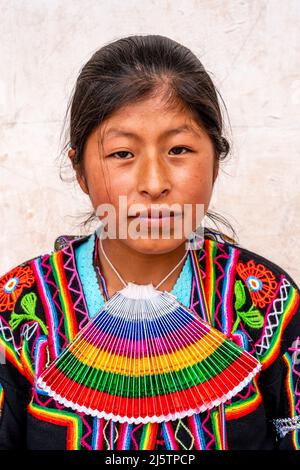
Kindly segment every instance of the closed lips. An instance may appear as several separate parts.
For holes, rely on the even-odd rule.
[[[157,217],[157,215],[153,216],[155,215],[147,216],[149,215],[143,216],[138,216],[139,218],[146,219],[150,218],[153,219],[167,218],[174,217],[174,214],[164,215],[159,214]]]
[[[147,219],[156,219],[165,218],[176,217],[182,214],[180,213],[182,212],[171,211],[164,209],[158,210],[154,210],[151,214],[151,210],[150,209],[147,211],[142,211],[137,215],[129,216],[132,217],[137,217]]]

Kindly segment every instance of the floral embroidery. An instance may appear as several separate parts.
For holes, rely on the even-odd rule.
[[[35,314],[37,298],[36,294],[34,292],[30,292],[24,296],[21,300],[21,304],[22,308],[25,313],[23,314],[18,314],[13,312],[10,319],[9,324],[13,330],[23,321],[36,321],[39,323],[44,334],[47,335],[48,331],[46,326],[42,320]]]
[[[18,266],[0,278],[0,312],[4,312],[6,310],[13,310],[16,302],[24,287],[31,287],[34,282],[34,276],[32,271],[29,266],[22,267]]]
[[[237,319],[232,329],[232,333],[235,332],[241,320],[247,325],[252,328],[257,329],[261,328],[264,323],[264,317],[258,309],[255,309],[253,303],[248,311],[240,311],[241,307],[245,304],[246,300],[245,288],[244,287],[243,282],[239,280],[235,282],[234,289],[236,299],[235,304],[235,308],[237,315]]]
[[[237,263],[237,271],[240,276],[246,283],[249,289],[250,294],[253,302],[256,306],[263,308],[274,298],[276,290],[278,283],[275,279],[274,273],[261,264],[257,264],[251,259],[246,265],[241,262]]]

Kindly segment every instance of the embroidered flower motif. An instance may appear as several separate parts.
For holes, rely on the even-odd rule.
[[[16,302],[24,287],[31,287],[34,282],[34,276],[32,271],[30,267],[26,266],[22,267],[18,266],[0,278],[0,312],[7,310],[13,310]]]
[[[245,282],[249,288],[249,290],[253,303],[257,306],[264,308],[274,298],[276,290],[278,283],[275,279],[275,277],[271,270],[267,269],[266,267],[261,264],[255,264],[254,260],[250,260],[246,265],[240,261],[237,265],[237,271],[240,276]]]
[[[243,321],[243,323],[254,329],[258,329],[262,327],[264,323],[264,318],[260,311],[256,308],[254,308],[254,302],[248,311],[242,311],[241,308],[245,305],[246,301],[246,297],[245,288],[242,281],[236,280],[234,286],[235,298],[236,298],[234,306],[236,311],[237,317],[232,329],[232,334],[234,334],[240,322]]]

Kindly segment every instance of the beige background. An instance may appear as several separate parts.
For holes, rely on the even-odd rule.
[[[61,234],[76,234],[85,233],[77,224],[84,219],[80,215],[90,207],[89,201],[74,183],[65,183],[60,180],[58,159],[61,149],[60,133],[68,99],[80,69],[95,51],[107,42],[131,34],[160,34],[168,36],[191,48],[198,56],[210,73],[226,104],[229,113],[232,133],[227,123],[229,140],[233,142],[232,155],[228,163],[223,165],[215,190],[211,208],[227,217],[237,230],[241,245],[268,258],[283,267],[300,286],[299,214],[300,206],[300,141],[299,137],[300,99],[300,0],[255,0],[251,1],[219,0],[136,0],[0,0],[1,28],[0,56],[1,60],[0,89],[0,180],[1,189],[0,276],[18,263],[52,250],[54,239]]]

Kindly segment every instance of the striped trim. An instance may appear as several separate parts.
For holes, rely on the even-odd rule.
[[[293,370],[292,359],[288,353],[283,354],[283,359],[287,368],[288,372],[285,379],[285,387],[288,399],[289,409],[290,407],[290,413],[289,417],[292,418],[296,417],[297,415],[295,404],[295,387],[293,375]],[[300,450],[300,433],[299,435],[300,429],[298,428],[291,430],[291,437],[294,450]]]
[[[35,372],[36,377],[38,377],[42,371],[45,366],[47,366],[47,355],[46,357],[47,351],[47,340],[46,336],[40,336],[36,341],[34,350],[34,354]]]
[[[202,319],[207,322],[209,322],[209,317],[205,298],[204,293],[202,281],[202,275],[200,270],[200,266],[196,250],[191,250],[190,253],[192,265],[194,273],[194,275],[195,283],[199,301],[200,309],[200,314],[202,315]]]
[[[94,418],[93,430],[92,443],[92,449],[95,450],[102,450],[103,448],[103,436],[104,422],[104,418]]]
[[[234,315],[233,308],[234,286],[235,277],[236,273],[236,264],[239,257],[239,251],[235,248],[229,247],[229,258],[226,264],[222,291],[222,332],[227,336],[231,333],[233,325],[233,319]]]
[[[206,276],[204,280],[204,288],[205,298],[209,300],[207,300],[207,305],[208,321],[213,327],[215,323],[214,319],[215,307],[216,283],[216,274],[214,260],[215,256],[217,252],[218,245],[215,241],[211,240],[207,240],[206,247],[207,254],[206,259]]]
[[[233,339],[236,343],[237,345],[241,347],[247,351],[249,351],[249,343],[248,338],[245,332],[240,329],[238,329],[231,335],[231,339]]]
[[[58,321],[56,309],[53,302],[47,283],[45,281],[44,274],[41,265],[41,259],[39,258],[32,263],[32,267],[34,271],[38,289],[39,296],[43,306],[45,314],[48,331],[49,349],[51,357],[53,360],[59,355],[60,351],[60,347],[58,337]]]
[[[175,436],[175,432],[171,421],[166,421],[168,422],[162,422],[162,432],[165,444],[167,450],[180,450],[178,443]]]
[[[59,410],[47,408],[39,406],[31,401],[28,407],[28,412],[34,417],[39,420],[52,423],[56,425],[67,427],[66,450],[79,450],[81,446],[80,441],[82,434],[82,422],[79,416],[74,413],[68,412],[64,410]]]
[[[150,450],[155,449],[155,445],[158,429],[158,423],[147,423],[147,424],[143,426],[142,436],[141,437],[139,449],[142,450]]]
[[[3,387],[0,382],[0,417],[1,419],[4,402],[4,391]]]
[[[291,286],[290,290],[289,295],[284,305],[284,309],[282,314],[280,317],[280,323],[276,331],[271,340],[270,345],[266,353],[259,358],[259,359],[263,366],[263,370],[270,366],[278,356],[280,352],[280,347],[283,334],[286,327],[289,323],[296,312],[299,304],[299,300],[300,296],[295,288]],[[273,302],[276,301],[276,297]]]
[[[194,437],[194,441],[195,449],[198,450],[206,450],[206,447],[205,438],[202,426],[201,419],[199,414],[195,414],[188,418],[189,427]]]
[[[204,240],[204,248],[206,252],[206,267],[205,271],[204,288],[200,266],[200,260],[195,250],[191,256],[194,273],[194,277],[203,319],[214,326],[214,313],[216,286],[216,273],[214,260],[218,247],[218,243],[214,240]],[[216,449],[221,449],[225,450],[228,448],[226,426],[225,404],[218,406],[218,410],[212,411],[210,415],[214,431]],[[195,446],[200,449],[205,446],[204,438],[201,434],[202,430],[201,422],[196,424],[194,420],[193,427],[194,433],[196,430],[196,441]],[[234,269],[233,269],[235,258],[237,259],[239,255],[238,251],[234,250],[232,262],[227,263],[227,267],[233,279]],[[233,280],[231,288],[225,288],[228,294],[233,291]],[[190,419],[200,420],[199,415],[194,415]],[[209,303],[206,302],[209,298]],[[227,298],[231,296],[229,294]]]
[[[129,450],[130,448],[131,438],[131,434],[133,426],[133,424],[125,423],[121,423],[119,428],[120,436],[117,443],[117,450]]]
[[[246,399],[244,398],[236,402],[226,405],[225,411],[226,419],[231,420],[238,419],[246,415],[255,411],[259,406],[262,403],[263,399],[257,383],[257,377],[253,377],[253,382],[255,389],[255,393]]]
[[[52,271],[58,288],[59,296],[63,312],[64,312],[64,318],[65,332],[68,342],[72,341],[75,336],[77,332],[77,323],[74,311],[73,304],[66,276],[64,266],[63,253],[64,252],[60,251],[52,254],[49,261],[52,267]]]
[[[213,430],[213,431],[215,438],[215,450],[225,450],[223,449],[223,445],[222,434],[221,433],[222,429],[220,425],[220,422],[219,409],[213,409],[211,412],[211,419]]]
[[[225,406],[223,403],[218,407],[219,409],[219,419],[220,433],[222,450],[227,450],[228,446],[227,439],[226,418],[225,411]]]

